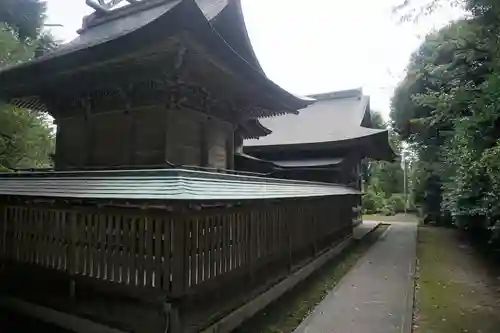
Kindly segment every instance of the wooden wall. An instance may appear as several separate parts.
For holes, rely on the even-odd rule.
[[[116,167],[123,166],[155,166],[168,165],[166,161],[179,166],[197,166],[221,169],[230,169],[233,165],[233,126],[226,122],[199,112],[187,109],[169,110],[159,107],[152,107],[125,112],[102,113],[57,119],[58,125],[56,152],[56,168],[60,170],[71,169]]]

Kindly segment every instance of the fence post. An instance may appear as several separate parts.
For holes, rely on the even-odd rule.
[[[254,218],[255,214],[254,210],[252,208],[249,213],[248,234],[247,232],[248,238],[248,249],[249,257],[248,255],[249,262],[248,260],[249,269],[250,281],[253,285],[255,277],[255,269],[257,254],[257,245],[258,247],[257,238],[259,234],[255,233],[256,227],[256,222]],[[245,208],[248,209],[248,207]]]
[[[75,298],[76,290],[76,283],[74,277],[77,271],[77,267],[78,263],[76,259],[76,253],[77,231],[77,212],[73,211],[68,211],[68,217],[65,222],[68,223],[67,230],[68,233],[67,238],[68,242],[67,251],[67,267],[68,273],[70,277],[69,288],[69,295],[72,300]]]
[[[14,224],[9,221],[8,210],[8,206],[2,206],[0,213],[0,222],[3,226],[2,234],[3,242],[3,260],[4,266],[9,261],[13,259],[13,245],[14,247],[13,238],[13,228]]]
[[[172,239],[174,243],[172,257],[172,294],[176,297],[180,297],[185,293],[186,285],[186,269],[187,265],[186,258],[186,224],[184,219],[177,215],[172,222],[173,222],[173,235]]]
[[[293,265],[293,235],[294,225],[293,212],[290,211],[290,206],[287,202],[285,206],[285,210],[286,214],[285,213],[286,220],[285,218],[286,224],[286,230],[288,241],[288,271],[292,271]]]
[[[0,264],[2,269],[8,257],[7,252],[7,225],[6,210],[5,206],[0,205]]]

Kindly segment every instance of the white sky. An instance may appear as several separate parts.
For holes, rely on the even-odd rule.
[[[372,109],[381,111],[386,117],[389,113],[390,99],[394,89],[403,76],[410,54],[416,49],[427,32],[440,27],[462,15],[459,10],[444,9],[422,20],[419,24],[413,23],[399,24],[399,18],[392,13],[392,7],[403,0],[242,0],[245,18],[250,37],[256,53],[267,75],[286,90],[298,94],[307,94],[363,87],[365,93],[371,96]],[[85,0],[48,0],[48,23],[59,23],[65,27],[52,28],[52,32],[57,38],[68,41],[76,36],[76,31],[81,25],[82,17],[92,11],[85,4]]]

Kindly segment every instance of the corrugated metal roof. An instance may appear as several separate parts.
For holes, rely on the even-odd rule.
[[[0,195],[99,199],[178,200],[246,200],[327,196],[361,194],[356,190],[343,186],[325,183],[285,180],[242,175],[226,174],[186,170],[169,169],[163,170],[103,171],[31,173],[5,173],[0,175]]]
[[[368,136],[387,131],[383,129],[375,129],[362,127],[361,124],[367,112],[370,112],[369,107],[369,97],[363,95],[361,91],[357,90],[348,90],[349,94],[342,94],[339,92],[329,94],[313,95],[317,100],[307,108],[300,110],[297,115],[290,114],[278,117],[261,119],[262,125],[270,129],[273,132],[268,136],[257,139],[253,139],[245,140],[244,146],[261,146],[284,145],[315,143],[340,141],[354,139]]]

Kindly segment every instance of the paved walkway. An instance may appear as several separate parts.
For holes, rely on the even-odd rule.
[[[338,286],[328,294],[324,300],[317,306],[311,314],[293,333],[410,333],[412,316],[413,278],[416,255],[416,239],[417,227],[416,223],[407,223],[393,222],[387,232],[342,280]]]
[[[377,226],[381,223],[380,222],[372,221],[362,221],[364,222],[353,228],[353,238],[359,240],[363,238]]]

